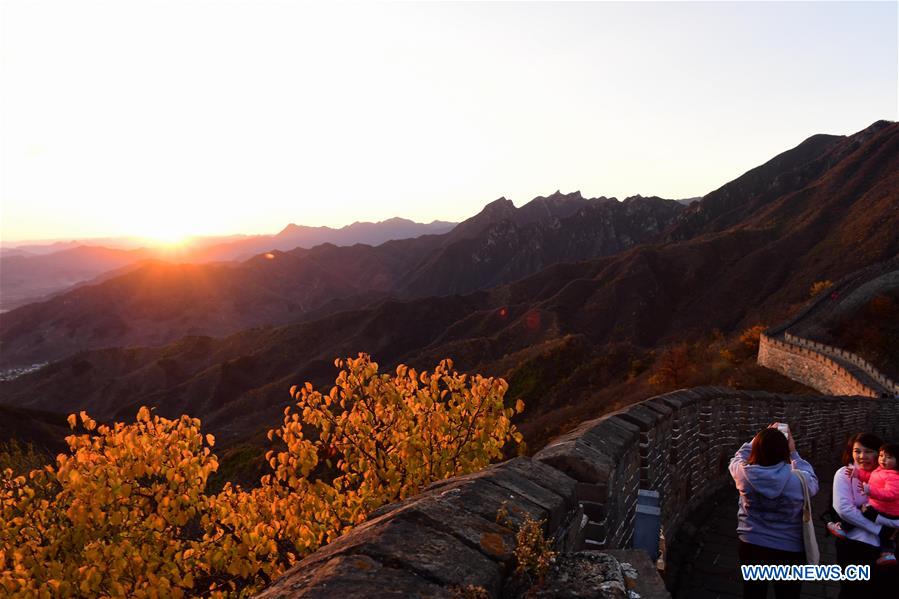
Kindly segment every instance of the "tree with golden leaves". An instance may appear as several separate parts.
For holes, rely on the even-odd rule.
[[[445,359],[429,374],[400,365],[393,374],[380,373],[367,354],[358,357],[335,362],[341,370],[329,393],[318,392],[308,383],[291,391],[297,405],[285,409],[283,425],[268,435],[282,446],[266,454],[273,471],[262,479],[260,487],[247,491],[228,483],[219,494],[206,494],[206,482],[219,465],[211,449],[215,439],[200,432],[200,420],[186,416],[170,421],[141,408],[133,424],[98,425],[85,413],[68,417],[73,429],[80,423],[86,433],[67,437],[70,454],[57,456],[56,464],[16,477],[9,468],[0,476],[0,594],[18,597],[119,597],[250,596],[302,557],[363,521],[372,508],[413,495],[433,481],[480,469],[501,456],[506,443],[522,441],[510,418],[524,408],[520,401],[513,407],[504,406],[505,380],[458,374]]]

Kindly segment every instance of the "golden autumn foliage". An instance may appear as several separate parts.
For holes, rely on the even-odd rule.
[[[817,281],[812,284],[809,290],[809,297],[811,298],[815,297],[833,286],[833,282],[829,280],[820,280],[822,281]]]
[[[543,528],[545,520],[536,521],[527,514],[517,530],[515,537],[516,541],[514,550],[515,564],[515,574],[527,577],[532,584],[541,584],[559,554],[552,550],[553,539],[549,539],[544,535]],[[510,528],[516,528],[509,517],[508,506],[504,501],[496,516],[497,523]]]
[[[121,597],[250,596],[302,557],[364,520],[370,510],[413,494],[435,480],[478,470],[500,456],[505,443],[522,441],[510,418],[524,406],[504,407],[507,385],[504,380],[459,374],[446,359],[430,373],[399,366],[394,374],[383,374],[366,354],[359,357],[335,362],[341,370],[332,389],[324,395],[308,384],[291,390],[297,405],[285,409],[283,425],[268,434],[281,447],[266,454],[273,473],[263,477],[260,487],[247,491],[228,483],[218,494],[206,494],[206,482],[219,465],[211,449],[215,439],[201,433],[199,420],[185,416],[171,421],[141,407],[133,424],[98,425],[84,412],[69,417],[70,425],[86,431],[66,438],[71,453],[58,456],[55,464],[17,477],[10,468],[0,476],[0,594],[21,597]]]
[[[748,329],[744,330],[740,336],[740,341],[743,347],[754,354],[759,350],[760,338],[764,332],[766,327],[763,325],[756,325]]]

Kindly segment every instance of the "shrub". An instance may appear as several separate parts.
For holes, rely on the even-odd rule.
[[[52,461],[52,458],[47,454],[35,448],[32,443],[21,444],[15,439],[11,439],[6,442],[0,442],[0,472],[10,469],[15,475],[26,474],[32,470],[41,468]]]
[[[8,467],[0,478],[0,590],[11,596],[103,596],[118,597],[251,596],[303,556],[362,521],[370,510],[413,494],[434,480],[478,470],[500,456],[505,443],[522,439],[509,419],[524,406],[504,407],[507,384],[503,380],[456,373],[445,359],[430,374],[399,365],[394,375],[380,374],[368,355],[360,354],[358,358],[336,361],[340,370],[334,387],[325,395],[308,384],[291,390],[297,406],[285,409],[283,425],[268,434],[284,443],[282,449],[266,454],[273,473],[263,476],[260,487],[247,492],[229,483],[218,493],[207,492],[207,482],[218,467],[211,436],[200,433],[200,420],[186,416],[171,421],[141,407],[133,424],[98,425],[85,412],[68,417],[73,429],[80,423],[85,432],[67,437],[70,454],[57,456],[56,464],[18,476]]]
[[[829,280],[822,280],[813,283],[809,291],[809,297],[812,298],[818,295],[833,286],[833,282]]]
[[[659,358],[649,382],[659,390],[671,390],[683,386],[689,376],[696,371],[690,360],[688,345],[682,343],[666,349]]]

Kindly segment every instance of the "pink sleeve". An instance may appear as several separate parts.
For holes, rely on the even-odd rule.
[[[874,473],[869,483],[869,491],[868,495],[875,500],[891,502],[899,501],[899,472],[887,470]]]

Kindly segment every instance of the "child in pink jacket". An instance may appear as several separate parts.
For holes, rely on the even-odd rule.
[[[868,505],[863,508],[863,514],[871,520],[879,514],[889,518],[899,518],[899,466],[896,461],[899,456],[899,444],[893,443],[886,443],[879,450],[879,467],[872,472],[868,481],[863,487],[868,497]],[[884,527],[881,533],[881,554],[877,564],[896,565],[896,536],[897,530]]]

